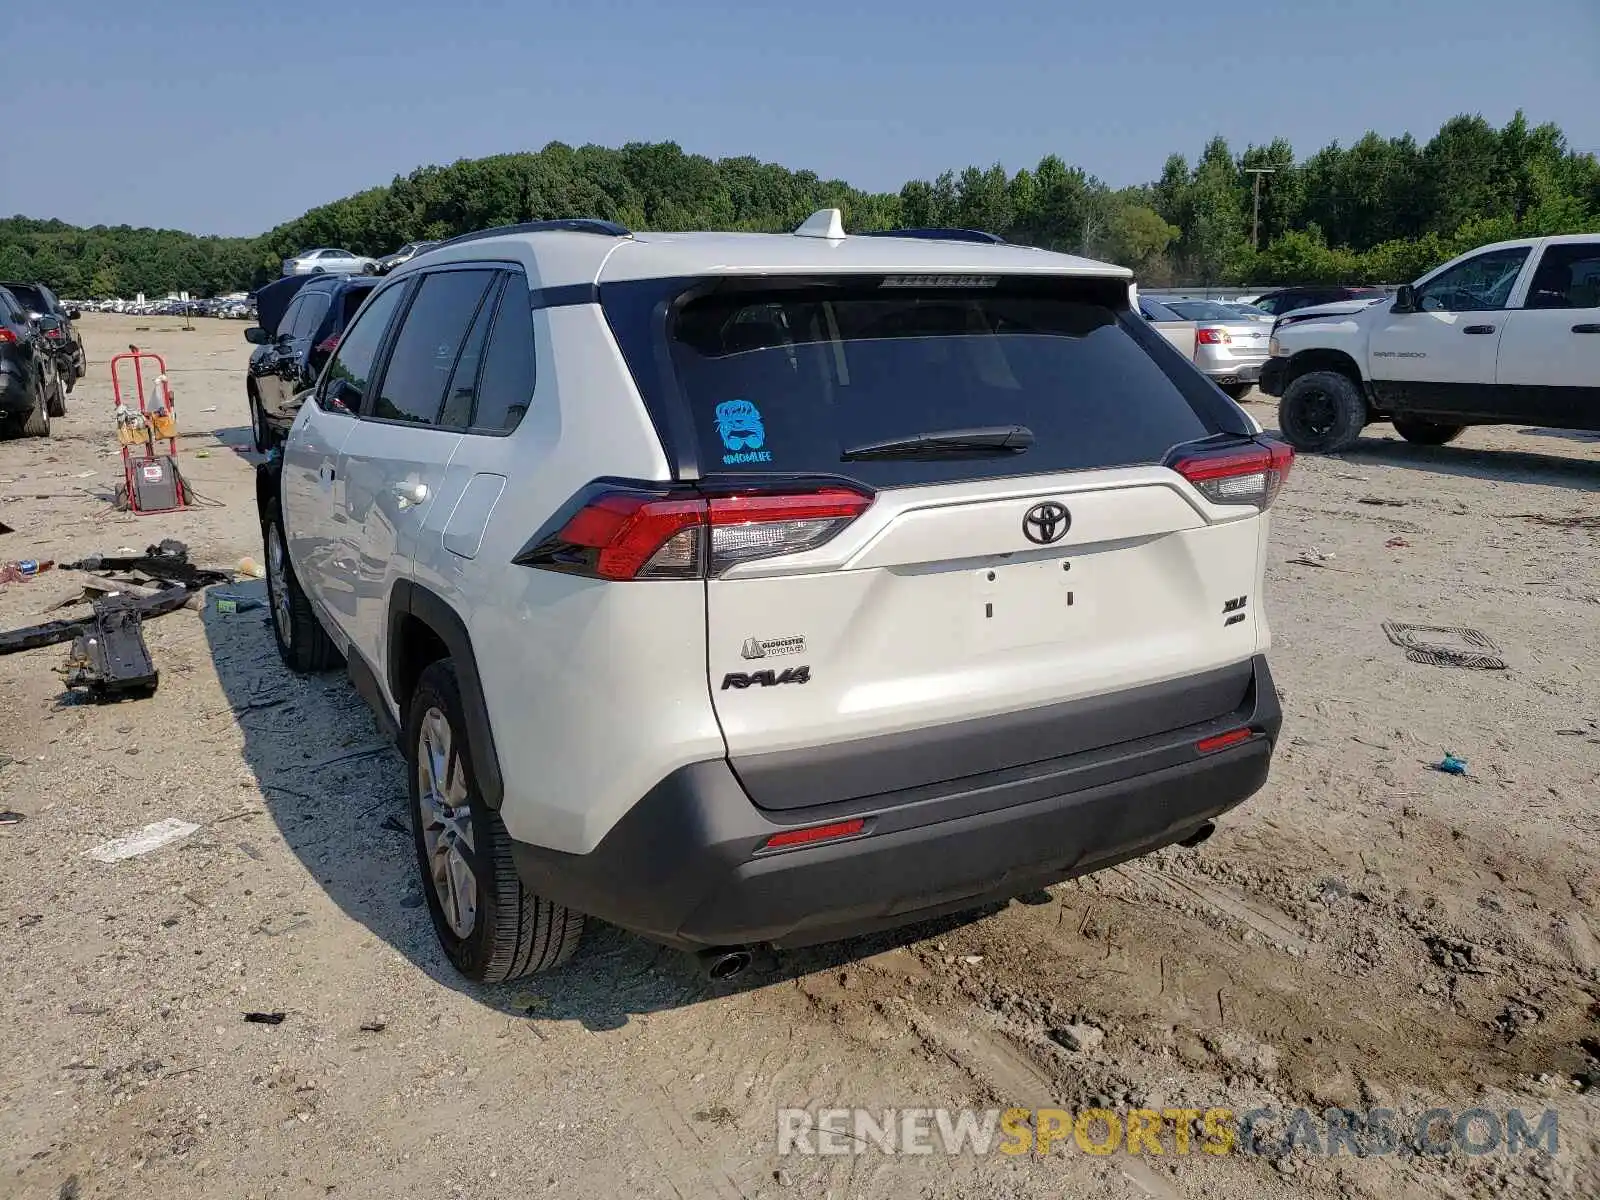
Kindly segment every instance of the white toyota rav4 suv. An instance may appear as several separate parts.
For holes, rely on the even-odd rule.
[[[451,960],[470,978],[498,981],[564,961],[587,914],[704,956],[714,977],[741,971],[753,946],[815,943],[1006,898],[1179,841],[1193,842],[1263,784],[1282,717],[1264,656],[1270,638],[1262,600],[1268,512],[1292,457],[1135,314],[1124,268],[948,232],[848,238],[830,209],[788,234],[636,234],[600,221],[543,222],[462,236],[399,268],[372,292],[298,414],[280,460],[257,477],[275,635],[293,669],[346,668],[407,755],[416,850],[435,927]]]

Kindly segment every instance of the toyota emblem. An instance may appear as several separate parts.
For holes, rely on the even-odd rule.
[[[1023,531],[1026,538],[1035,544],[1044,545],[1057,542],[1066,535],[1071,525],[1071,514],[1064,505],[1054,501],[1037,504],[1026,512],[1023,522]]]

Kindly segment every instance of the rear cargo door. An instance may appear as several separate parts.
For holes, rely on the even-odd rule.
[[[1162,462],[1177,445],[1248,429],[1241,416],[1125,308],[1106,298],[999,280],[963,287],[877,281],[815,288],[722,291],[684,306],[674,329],[674,360],[696,426],[707,489],[743,495],[763,523],[713,525],[708,591],[709,684],[733,762],[758,805],[781,809],[891,792],[1144,737],[1232,712],[1247,689],[1258,626],[1250,611],[1264,523],[1253,508],[1210,504]],[[1115,694],[1139,698],[1088,720],[981,724],[981,720]],[[909,754],[902,734],[948,728]],[[1154,694],[1138,688],[1201,677]]]

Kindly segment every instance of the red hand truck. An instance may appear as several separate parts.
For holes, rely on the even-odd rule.
[[[124,470],[124,484],[129,510],[141,514],[168,512],[189,508],[187,490],[177,466],[177,454],[175,406],[163,357],[130,345],[129,352],[114,356],[110,362],[115,417]],[[118,364],[130,364],[137,410],[126,403]],[[157,373],[147,391],[144,364],[152,363]],[[166,454],[158,453],[157,442],[167,442]]]

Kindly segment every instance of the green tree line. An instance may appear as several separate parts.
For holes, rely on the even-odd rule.
[[[840,207],[853,231],[915,224],[989,229],[1010,240],[1124,263],[1148,286],[1304,282],[1401,282],[1476,244],[1517,236],[1600,230],[1600,166],[1594,153],[1573,150],[1555,124],[1531,126],[1520,112],[1500,130],[1478,116],[1453,117],[1427,142],[1369,133],[1348,147],[1334,143],[1301,160],[1283,138],[1237,152],[1218,136],[1192,162],[1175,153],[1149,184],[1117,189],[1054,155],[1016,172],[976,166],[906,183],[898,193],[873,193],[749,157],[714,159],[685,153],[674,143],[571,147],[555,141],[543,149],[425,167],[378,187],[326,204],[254,238],[224,238],[122,226],[79,228],[54,220],[0,219],[0,278],[44,279],[65,296],[94,297],[186,290],[203,295],[259,285],[277,275],[282,257],[323,244],[379,256],[408,241],[521,221],[580,215],[607,218],[637,229],[789,230],[819,207]]]

